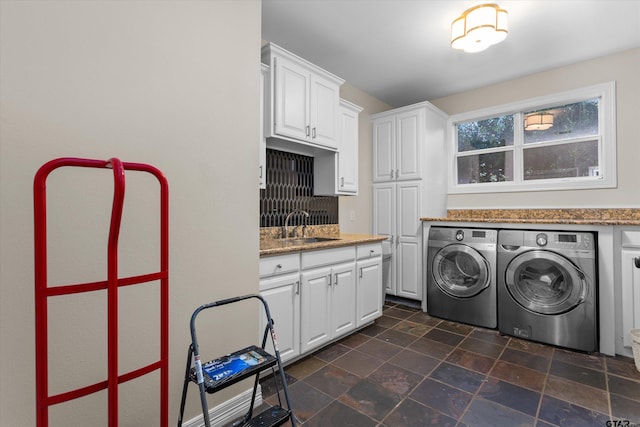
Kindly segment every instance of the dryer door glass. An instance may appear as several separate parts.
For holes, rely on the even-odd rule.
[[[542,250],[532,250],[519,255],[510,262],[505,274],[505,281],[507,289],[514,300],[523,307],[533,312],[541,314],[559,314],[569,311],[584,301],[587,287],[585,281],[585,275],[568,259],[556,253]]]
[[[439,250],[434,257],[432,268],[435,282],[442,291],[454,297],[465,298],[473,297],[489,286],[490,280],[490,271],[488,263],[482,255],[476,250],[464,244],[451,244]]]

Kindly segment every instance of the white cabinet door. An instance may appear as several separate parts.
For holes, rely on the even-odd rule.
[[[314,195],[358,195],[358,118],[361,108],[347,101],[341,100],[340,104],[338,126],[337,152],[317,153],[314,158]]]
[[[359,327],[374,320],[382,315],[383,300],[382,279],[382,258],[378,256],[372,259],[362,260],[357,262],[357,289],[356,298],[357,302],[356,311],[356,326]]]
[[[393,252],[394,246],[394,238],[396,230],[396,185],[393,183],[386,183],[382,184],[373,184],[373,234],[377,235],[386,236],[388,239],[382,242],[382,250],[383,254],[389,254]]]
[[[373,228],[372,233],[376,235],[386,236],[388,238],[382,242],[382,250],[383,256],[391,256],[384,272],[385,283],[387,294],[395,295],[396,276],[394,259],[395,255],[396,213],[396,183],[373,184]]]
[[[337,185],[340,194],[357,194],[358,190],[358,118],[361,108],[342,100],[340,107],[340,121],[339,126],[340,130],[340,134],[338,150],[338,164]]]
[[[310,116],[310,73],[308,69],[284,58],[277,57],[275,61],[275,86],[274,90],[275,102],[275,133],[280,135],[303,140],[307,139],[311,133],[309,120]]]
[[[331,299],[332,339],[345,334],[356,328],[356,285],[355,264],[354,262],[338,266],[332,267],[332,292]]]
[[[331,292],[331,269],[330,267],[303,271],[301,274],[301,351],[305,352],[322,344],[330,340],[331,334],[331,306],[330,302]]]
[[[424,120],[424,111],[422,108],[415,110],[396,115],[396,147],[395,178],[398,180],[413,180],[421,178],[422,151]]]
[[[422,300],[422,277],[421,270],[422,243],[420,215],[420,211],[422,192],[422,181],[412,181],[410,182],[402,182],[397,184],[397,222],[396,229],[397,237],[396,254],[395,258],[397,275],[396,282],[396,295],[408,298]]]
[[[422,179],[422,171],[423,153],[425,117],[424,108],[417,109],[382,117],[372,120],[373,132],[373,182],[408,180]]]
[[[405,181],[407,182],[373,184],[373,234],[388,236],[387,240],[382,242],[383,255],[391,255],[391,259],[384,273],[386,288],[388,294],[421,300],[423,296],[421,267],[422,245],[420,214],[423,185],[421,181]]]
[[[395,176],[395,157],[396,153],[395,144],[395,116],[389,116],[381,118],[372,121],[373,143],[372,141],[373,161],[373,182],[384,182],[394,180]]]
[[[339,87],[333,83],[316,75],[311,74],[310,79],[310,132],[311,142],[331,148],[336,148],[338,139],[338,119],[339,97]]]
[[[298,273],[278,276],[260,281],[260,294],[267,302],[274,323],[279,351],[283,362],[300,355],[300,277]],[[266,315],[261,307],[260,314],[259,344],[261,344],[266,325]],[[267,351],[271,354],[275,354],[270,337],[267,337]]]
[[[629,330],[640,328],[640,249],[636,248],[623,248],[621,252],[621,263],[622,273],[621,277],[622,297],[622,309],[623,343],[625,347],[632,347],[631,339],[629,335]]]

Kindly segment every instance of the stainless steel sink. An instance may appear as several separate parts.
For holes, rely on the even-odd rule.
[[[341,240],[339,238],[321,237],[306,237],[302,238],[284,238],[280,240],[287,245],[300,245],[312,243]]]

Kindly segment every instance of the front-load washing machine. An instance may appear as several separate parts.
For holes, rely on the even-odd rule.
[[[427,313],[433,316],[488,328],[497,328],[496,291],[495,280],[497,231],[489,229],[431,227],[428,239],[427,264]]]
[[[498,237],[497,261],[498,275],[498,319],[499,329],[502,333],[535,341],[588,352],[596,351],[598,346],[597,289],[597,251],[596,234],[587,232],[537,231],[521,230],[501,230]]]

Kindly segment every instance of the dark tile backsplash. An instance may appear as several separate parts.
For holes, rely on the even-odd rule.
[[[306,211],[310,214],[310,218],[305,218],[301,215],[294,215],[290,220],[290,225],[315,225],[338,224],[338,197],[313,196],[313,157],[267,149],[266,160],[266,168],[267,174],[266,189],[260,190],[260,227],[276,227],[283,226],[287,215],[295,209],[301,209]]]

